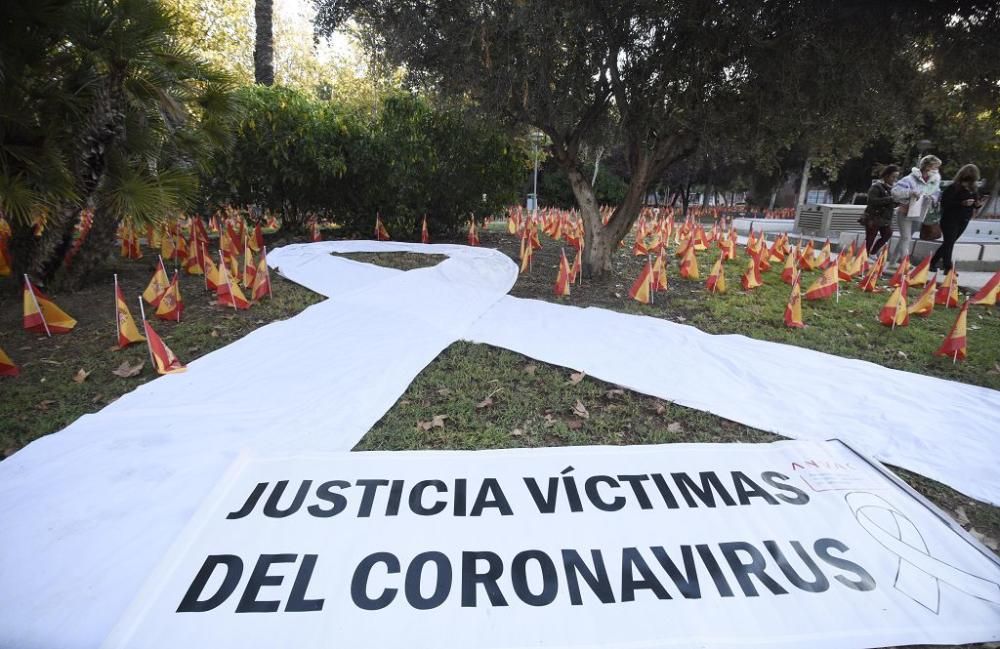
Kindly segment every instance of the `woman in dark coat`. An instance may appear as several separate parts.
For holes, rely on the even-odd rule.
[[[941,226],[943,242],[932,258],[930,266],[931,271],[942,269],[947,272],[953,268],[952,253],[956,241],[965,230],[974,213],[982,204],[976,192],[976,186],[980,177],[979,169],[974,164],[967,164],[958,171],[952,183],[942,192],[940,201],[941,213]]]
[[[899,178],[899,167],[895,165],[887,165],[881,171],[879,180],[874,181],[868,192],[867,204],[862,221],[865,227],[866,237],[866,250],[870,255],[878,252],[882,246],[891,241],[893,213],[897,204],[891,194],[892,186]]]

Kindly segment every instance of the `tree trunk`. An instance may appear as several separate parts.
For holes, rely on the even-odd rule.
[[[808,192],[808,185],[811,166],[811,160],[808,156],[804,162],[797,204],[801,205],[805,204]]]
[[[598,176],[600,160],[603,154],[604,150],[604,146],[598,147],[597,153],[595,158],[595,162],[593,174],[591,181],[591,186],[596,188],[596,181]]]
[[[256,35],[254,53],[254,62],[255,82],[267,86],[272,86],[274,82],[273,45],[273,0],[255,0]]]
[[[777,189],[776,189],[772,191],[769,203],[769,209],[774,209],[776,201],[777,195]]]

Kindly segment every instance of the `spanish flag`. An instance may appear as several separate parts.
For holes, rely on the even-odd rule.
[[[520,256],[520,273],[530,272],[531,267],[531,260],[534,250],[528,233],[528,229],[525,229],[521,239]]]
[[[929,276],[929,268],[931,260],[931,255],[926,255],[923,260],[910,271],[908,281],[908,285],[913,286],[923,286],[927,283]]]
[[[925,286],[919,297],[910,306],[908,310],[910,315],[917,315],[925,317],[929,316],[932,312],[935,305],[934,300],[934,296],[937,284],[935,275]]]
[[[117,275],[115,275],[116,324],[118,347],[122,350],[132,343],[141,342],[146,340],[139,331],[129,310],[120,287],[117,280]]]
[[[646,304],[651,304],[653,292],[652,289],[652,266],[647,258],[647,263],[629,290],[629,297],[639,302]]]
[[[203,248],[203,244],[198,241],[195,232],[191,233],[191,248],[193,252],[189,254],[185,266],[185,271],[190,275],[204,275],[203,263],[204,253]]]
[[[171,232],[171,228],[166,227],[160,237],[161,241],[161,250],[160,254],[163,259],[172,260],[176,257],[176,247],[173,236]]]
[[[749,291],[763,285],[759,267],[759,253],[750,253],[750,258],[747,269],[741,277],[741,284],[744,291]]]
[[[426,213],[423,217],[421,231],[421,243],[425,244],[429,244],[431,242],[428,227]],[[512,235],[515,232],[511,232]]]
[[[263,232],[259,222],[255,224],[252,236],[248,237],[248,248],[254,252],[259,252],[262,248],[264,244]]]
[[[518,229],[518,220],[515,214],[511,212],[508,217],[507,230],[510,235],[516,234]],[[424,219],[426,225],[426,215]]]
[[[902,283],[894,288],[887,301],[879,312],[879,320],[884,326],[899,327],[909,325],[909,312],[907,306],[907,282],[904,274]]]
[[[645,237],[640,228],[640,232],[637,232],[633,248],[633,256],[645,256],[649,254],[649,251],[644,241]]]
[[[883,246],[883,251],[878,258],[860,284],[859,287],[863,292],[878,292],[877,282],[881,274],[887,255]]]
[[[785,256],[783,269],[781,275],[781,280],[786,283],[791,284],[794,282],[797,275],[796,269],[798,253],[798,246],[789,254]]]
[[[470,219],[468,232],[467,237],[468,245],[473,246],[480,246],[480,239],[478,235],[476,224],[474,218]]]
[[[814,249],[812,240],[810,240],[800,254],[799,259],[799,268],[806,271],[811,271],[816,269],[818,265],[815,260]]]
[[[768,252],[768,261],[776,263],[780,263],[784,261],[786,256],[783,250],[783,240],[780,234],[775,240]]]
[[[760,272],[765,272],[771,269],[770,263],[768,260],[769,255],[766,238],[766,233],[761,233],[760,244],[754,254],[757,260],[758,268]]]
[[[205,266],[205,279],[206,289],[210,291],[216,292],[218,287],[223,281],[220,267],[215,265],[212,256],[203,253],[203,262]]]
[[[690,239],[685,252],[680,264],[680,274],[682,278],[696,280],[700,278],[698,264],[695,252],[695,248]]]
[[[801,307],[801,301],[800,272],[797,273],[792,281],[791,291],[784,314],[784,323],[787,327],[794,328],[802,328],[805,326],[802,318]]]
[[[243,264],[242,283],[244,287],[249,288],[253,286],[255,279],[256,270],[257,266],[253,258],[253,253],[247,248],[244,258]]]
[[[156,269],[150,281],[142,295],[143,299],[152,306],[158,306],[160,299],[170,283],[163,264],[162,258],[160,258]]]
[[[904,278],[908,276],[909,267],[910,267],[909,255],[905,255],[897,270],[889,281],[889,287],[895,287],[900,286]]]
[[[262,252],[260,260],[256,270],[254,283],[251,289],[251,297],[255,302],[259,301],[265,296],[270,297],[272,293],[268,267],[266,261],[266,246],[262,248]]]
[[[826,239],[820,253],[819,257],[815,261],[815,266],[826,269],[825,266],[830,262],[831,254],[831,247],[830,240]]]
[[[248,301],[237,283],[232,281],[224,266],[220,266],[221,281],[216,288],[217,299],[217,303],[221,305],[231,306],[235,309],[240,310],[248,309],[250,305]]]
[[[721,294],[726,292],[726,282],[723,263],[725,253],[723,252],[713,266],[706,281],[706,290],[712,293],[719,293]]]
[[[23,328],[36,333],[46,333],[49,337],[53,334],[62,334],[67,333],[75,327],[77,321],[64,312],[41,291],[32,285],[27,275],[24,276],[25,285],[23,291]]]
[[[653,265],[652,285],[651,287],[653,291],[668,291],[667,261],[664,257],[664,253],[661,251]]]
[[[184,306],[179,287],[179,281],[177,272],[175,271],[172,281],[161,297],[155,313],[157,318],[164,320],[180,321]]]
[[[835,265],[829,265],[822,273],[807,289],[804,297],[807,300],[815,300],[828,298],[839,290],[839,276]]]
[[[935,298],[935,304],[953,308],[958,307],[959,296],[957,280],[957,273],[953,267],[946,276],[944,281],[937,291]]]
[[[561,250],[561,259],[559,264],[559,268],[554,288],[554,294],[560,296],[570,296],[570,270],[568,261],[563,250]],[[471,238],[471,229],[470,236]]]
[[[933,354],[939,356],[952,357],[953,361],[965,359],[967,354],[966,327],[969,302],[967,299],[961,309],[954,324],[939,349]]]
[[[0,350],[0,376],[15,377],[19,375],[19,369],[1,348]]]
[[[985,285],[975,294],[969,298],[970,303],[974,305],[981,305],[992,306],[997,304],[998,297],[1000,297],[1000,271],[997,271]]]
[[[376,218],[375,230],[376,240],[381,241],[385,241],[392,240],[380,217],[380,213],[377,213]]]
[[[577,247],[574,261],[570,269],[570,283],[578,282],[578,278],[582,278],[582,247]]]
[[[12,271],[12,259],[9,250],[6,236],[0,234],[0,277],[6,277],[11,275]]]
[[[310,235],[310,242],[317,242],[322,241],[322,237],[320,231],[318,223],[316,219],[312,219],[309,223]]]
[[[161,375],[178,373],[186,371],[186,367],[182,364],[176,356],[156,333],[148,321],[143,320],[146,337],[148,345],[157,373]]]

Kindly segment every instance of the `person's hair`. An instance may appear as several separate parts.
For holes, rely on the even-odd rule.
[[[919,160],[918,167],[921,171],[923,171],[934,165],[940,166],[942,162],[939,158],[933,155],[926,155]]]
[[[899,171],[898,165],[892,164],[887,165],[877,165],[875,169],[878,178],[884,179],[890,176],[890,175]]]
[[[953,183],[957,185],[971,180],[974,186],[980,179],[980,172],[977,166],[973,164],[967,164],[962,166],[953,178]]]

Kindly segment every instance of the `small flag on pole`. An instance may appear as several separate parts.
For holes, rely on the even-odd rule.
[[[947,274],[944,281],[938,289],[935,298],[936,305],[941,305],[950,308],[954,308],[958,306],[959,296],[957,278],[957,273],[953,267]]]
[[[958,360],[964,360],[967,355],[967,343],[966,334],[967,316],[969,301],[965,301],[951,329],[939,349],[933,354],[939,356],[952,357],[953,363]]]
[[[725,293],[727,289],[723,262],[725,257],[724,250],[720,255],[719,259],[714,264],[706,281],[706,289],[711,293],[716,293],[721,294]]]
[[[151,358],[157,373],[161,375],[179,373],[186,371],[186,367],[179,360],[176,356],[158,335],[147,320],[143,317],[144,329]],[[140,306],[142,309],[142,304],[140,300]]]
[[[175,271],[172,281],[161,297],[155,313],[156,317],[162,320],[180,321],[184,306],[179,287],[179,277],[177,272]]]
[[[23,329],[37,333],[44,333],[48,335],[69,333],[75,326],[77,321],[68,315],[40,290],[32,285],[27,275],[24,275],[25,285],[23,291]]]
[[[143,299],[149,304],[154,307],[158,306],[159,302],[170,283],[163,263],[162,256],[158,260],[158,265],[150,281],[142,295]]]
[[[804,297],[807,300],[815,300],[828,298],[838,292],[839,288],[839,275],[836,265],[829,265],[822,273],[807,289]]]
[[[17,377],[19,374],[19,369],[1,347],[0,349],[0,376],[11,377]]]
[[[647,261],[639,275],[629,290],[629,297],[641,303],[648,304],[652,303],[652,266],[647,257]]]
[[[970,303],[974,305],[980,305],[991,306],[996,305],[1000,294],[1000,270],[998,270],[984,286],[975,294],[969,298]]]
[[[936,272],[934,276],[925,286],[919,297],[909,306],[908,311],[910,315],[918,315],[924,317],[929,316],[933,311],[935,305],[934,300],[937,283],[936,278]]]
[[[561,250],[561,257],[559,265],[559,269],[554,289],[554,294],[561,296],[570,296],[570,270],[568,261],[563,250]]]
[[[425,244],[429,244],[431,242],[428,227],[427,218],[426,213],[423,217],[421,231],[421,243]]]
[[[802,328],[805,326],[802,318],[801,307],[801,301],[800,272],[795,275],[793,280],[790,295],[786,307],[784,315],[784,323],[787,327],[794,328]]]
[[[122,349],[126,348],[129,344],[139,342],[144,342],[145,338],[139,331],[129,310],[125,298],[118,283],[117,274],[114,277],[116,309],[116,323],[118,347]]]
[[[887,301],[880,311],[879,320],[882,324],[893,328],[905,326],[909,325],[909,314],[906,297],[907,285],[906,277],[904,273],[900,285],[896,286],[890,295]]]

